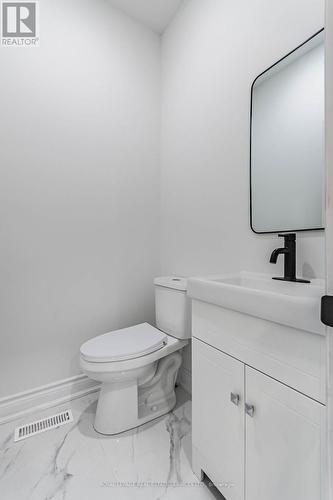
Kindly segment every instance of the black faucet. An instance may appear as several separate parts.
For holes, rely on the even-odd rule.
[[[296,278],[296,233],[290,233],[288,234],[279,234],[279,237],[283,237],[285,240],[285,247],[276,249],[272,253],[270,259],[270,263],[276,264],[279,255],[282,254],[284,255],[284,277],[275,277],[272,279],[277,280],[304,283],[310,283],[310,281]]]

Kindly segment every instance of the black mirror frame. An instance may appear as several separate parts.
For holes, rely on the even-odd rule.
[[[253,110],[253,93],[255,84],[259,78],[278,64],[295,52],[305,45],[317,36],[325,31],[325,28],[322,28],[294,49],[273,64],[255,78],[251,86],[250,114],[250,227],[253,232],[258,235],[265,234],[275,234],[283,232],[294,232],[317,231],[325,231],[325,227],[319,228],[315,228],[297,229],[293,228],[285,229],[281,229],[273,231],[256,231],[253,226],[253,207],[252,194],[253,190],[252,185],[252,132]]]

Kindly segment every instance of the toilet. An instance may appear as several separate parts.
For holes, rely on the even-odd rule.
[[[88,377],[102,383],[95,417],[94,428],[99,434],[114,435],[139,426],[172,410],[176,403],[175,384],[178,372],[182,362],[182,349],[186,346],[191,335],[189,299],[187,297],[187,283],[185,278],[173,277],[163,277],[154,279],[155,291],[156,328],[146,323],[115,331],[93,338],[82,345],[80,351],[80,364],[83,371]]]

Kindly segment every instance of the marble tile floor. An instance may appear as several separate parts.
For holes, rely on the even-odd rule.
[[[0,500],[7,500],[203,500],[224,499],[216,490],[205,483],[200,483],[191,471],[191,403],[187,394],[178,387],[178,402],[174,411],[169,414],[139,428],[116,437],[101,436],[94,431],[93,422],[96,405],[97,393],[92,394],[58,407],[47,410],[0,426]],[[40,434],[17,443],[13,442],[13,431],[16,426],[58,413],[67,408],[73,409],[74,423]]]

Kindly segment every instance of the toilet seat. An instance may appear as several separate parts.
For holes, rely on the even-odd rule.
[[[167,343],[168,338],[166,334],[146,323],[111,332],[94,338],[83,344],[80,350],[82,358],[89,362],[100,363],[104,363],[116,361],[124,361],[144,356],[152,353],[164,347]]]

